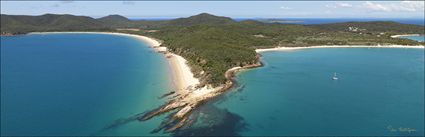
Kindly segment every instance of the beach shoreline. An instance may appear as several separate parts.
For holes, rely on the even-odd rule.
[[[194,88],[200,83],[198,78],[195,78],[194,75],[191,70],[187,63],[186,59],[176,54],[169,52],[167,52],[167,48],[161,46],[162,41],[149,37],[140,35],[123,33],[113,32],[32,32],[27,34],[101,34],[114,35],[131,37],[141,41],[147,43],[148,46],[152,48],[157,52],[161,52],[165,56],[167,61],[170,68],[170,72],[171,78],[173,83],[172,83],[175,90],[181,94],[183,94],[187,93],[188,89],[192,89]]]
[[[183,57],[168,51],[166,47],[161,47],[161,41],[153,38],[139,35],[114,32],[43,32],[39,33],[28,33],[31,34],[68,33],[79,33],[102,34],[116,35],[133,37],[141,41],[145,42],[156,51],[164,55],[169,64],[170,69],[170,73],[175,91],[166,94],[171,95],[168,102],[162,106],[149,112],[138,118],[140,121],[144,121],[161,114],[177,109],[176,113],[172,114],[168,122],[163,124],[177,123],[170,128],[162,125],[157,130],[166,129],[166,132],[171,132],[190,122],[187,122],[192,111],[208,100],[217,96],[233,87],[237,84],[235,76],[238,72],[247,69],[255,68],[263,66],[260,53],[271,51],[279,51],[303,49],[314,48],[423,48],[424,46],[389,45],[382,46],[380,45],[373,46],[353,45],[327,45],[303,47],[280,47],[261,49],[256,49],[256,63],[247,65],[240,67],[234,67],[229,69],[222,75],[226,76],[227,82],[221,86],[215,87],[207,85],[200,87],[200,80],[194,77],[194,74],[187,62]]]
[[[225,86],[214,87],[211,85],[206,85],[200,88],[200,80],[194,77],[194,75],[186,61],[183,57],[173,53],[169,52],[166,47],[161,47],[161,41],[156,39],[144,36],[139,35],[122,33],[114,32],[34,32],[29,34],[59,34],[64,33],[87,34],[100,34],[115,35],[132,37],[147,43],[149,47],[151,47],[160,54],[163,54],[169,64],[170,70],[170,74],[173,84],[175,90],[165,94],[161,97],[169,96],[167,103],[163,105],[158,108],[144,114],[144,115],[137,118],[141,121],[144,121],[161,114],[177,109],[176,113],[172,115],[171,121],[178,122],[174,126],[166,129],[166,132],[171,132],[177,129],[186,124],[189,116],[194,109],[208,100],[218,95],[223,91],[227,89],[233,85],[226,84]],[[160,126],[159,130],[165,127],[164,126]]]
[[[297,47],[276,47],[272,48],[256,49],[254,50],[258,53],[273,51],[286,51],[291,50],[306,49],[325,48],[407,48],[424,49],[425,47],[425,46],[419,45],[398,45],[379,45],[373,46],[355,45],[323,45],[319,46],[315,46]]]
[[[402,34],[400,35],[392,35],[391,38],[397,38],[407,36],[422,36],[419,34]]]
[[[194,75],[191,70],[186,61],[183,57],[173,53],[167,51],[167,47],[161,47],[161,41],[156,39],[140,35],[123,33],[113,32],[31,32],[30,34],[50,34],[71,33],[94,34],[104,34],[124,36],[132,37],[147,43],[147,44],[158,52],[163,52],[169,64],[170,70],[171,75],[174,87],[176,91],[182,94],[186,94],[189,90],[194,91],[200,83],[199,79],[194,77]],[[295,47],[279,47],[259,49],[255,49],[256,53],[259,53],[273,51],[283,51],[303,49],[326,48],[414,48],[423,49],[425,46],[419,45],[376,45],[372,46],[356,45],[321,45],[317,46]],[[406,34],[404,35],[394,35],[390,37],[412,36],[416,36],[420,34]],[[228,70],[229,71],[236,71],[242,69],[242,68],[235,67]],[[200,91],[205,93],[214,91],[210,90],[208,91]],[[197,88],[199,89],[203,89],[207,90],[206,86],[203,88]],[[207,88],[212,90],[212,87]]]

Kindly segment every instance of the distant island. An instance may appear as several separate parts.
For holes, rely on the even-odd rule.
[[[194,86],[182,88],[185,92],[177,93],[173,91],[163,96],[177,94],[172,100],[157,109],[139,117],[139,120],[146,120],[172,110],[179,109],[169,120],[164,122],[156,131],[162,130],[173,131],[188,123],[187,118],[192,110],[206,101],[233,87],[234,83],[233,77],[236,72],[242,69],[261,66],[259,50],[268,48],[309,47],[327,45],[348,47],[360,45],[367,46],[386,46],[395,45],[412,46],[425,45],[425,43],[407,39],[401,39],[393,36],[409,34],[425,35],[424,26],[398,23],[389,21],[357,22],[351,22],[311,25],[289,24],[276,23],[276,20],[260,21],[252,20],[236,21],[230,18],[203,13],[198,15],[170,20],[131,20],[119,15],[112,15],[96,19],[84,16],[48,14],[37,16],[9,15],[1,14],[1,35],[6,36],[27,34],[33,32],[100,32],[126,34],[149,41],[153,47],[160,49],[168,57],[175,56],[177,60],[184,60],[190,67],[191,74],[198,80]]]

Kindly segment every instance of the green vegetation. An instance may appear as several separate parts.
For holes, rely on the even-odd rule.
[[[391,38],[390,35],[401,34],[425,34],[423,26],[403,24],[392,22],[381,21],[377,22],[357,22],[339,23],[315,25],[305,25],[270,23],[265,23],[253,20],[249,20],[238,22],[226,17],[220,17],[204,13],[199,15],[171,20],[159,21],[147,21],[145,20],[133,21],[118,15],[113,15],[97,19],[88,17],[67,15],[54,15],[48,14],[40,16],[19,16],[1,15],[1,30],[2,34],[7,33],[20,34],[35,31],[115,31],[125,33],[130,33],[148,36],[163,40],[163,46],[168,47],[171,52],[181,55],[188,60],[196,77],[200,77],[203,84],[212,84],[216,86],[222,84],[226,81],[224,74],[229,68],[255,63],[256,59],[256,53],[254,49],[259,48],[266,48],[280,46],[301,46],[324,45],[384,45],[388,44],[407,45],[425,45],[423,43],[405,39]],[[123,30],[122,28],[131,28],[140,29],[140,31]]]
[[[97,20],[104,24],[106,26],[108,26],[112,28],[129,28],[138,27],[136,22],[134,22],[130,20],[125,17],[118,15],[110,15],[97,19]]]
[[[217,84],[222,83],[226,80],[223,73],[231,67],[240,66],[255,63],[255,58],[256,54],[252,46],[255,44],[263,43],[265,40],[256,39],[249,35],[242,35],[237,32],[229,31],[224,28],[206,25],[198,25],[194,26],[181,28],[170,28],[164,29],[159,32],[148,35],[164,40],[164,46],[169,47],[170,51],[183,56],[189,61],[197,77],[201,77],[203,83],[213,83]],[[201,75],[202,70],[206,72]]]
[[[235,21],[234,22],[231,18],[225,17],[220,17],[211,15],[206,13],[202,13],[202,14],[197,15],[186,18],[180,18],[168,21],[164,26],[174,26],[172,27],[181,26],[185,26],[202,25],[225,25],[234,23]]]
[[[101,31],[112,30],[97,20],[89,17],[84,16],[64,15],[47,14],[40,16],[17,16],[5,15],[1,14],[1,30],[2,34],[6,33],[19,34],[24,34],[30,32],[34,32],[57,31]]]

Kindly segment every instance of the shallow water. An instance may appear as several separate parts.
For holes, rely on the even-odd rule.
[[[153,135],[149,133],[159,125],[164,116],[144,122],[138,122],[129,118],[135,115],[155,108],[166,102],[157,98],[171,89],[170,79],[168,75],[168,67],[166,59],[160,54],[156,53],[143,42],[131,37],[100,34],[35,34],[30,35],[7,37],[1,37],[1,135],[129,135]]]
[[[288,51],[279,51],[262,53],[265,66],[242,72],[237,75],[239,86],[223,95],[219,101],[203,106],[204,120],[210,122],[198,122],[197,126],[185,131],[201,132],[211,134],[244,135],[250,136],[255,135],[287,135],[291,136],[320,135],[330,135],[335,136],[346,135],[350,136],[363,135],[372,136],[395,135],[409,135],[416,136],[424,134],[424,49],[372,48],[322,48],[318,49],[307,49]],[[218,128],[214,125],[221,125],[223,120],[231,123],[232,127]],[[338,80],[332,80],[333,73],[337,73]],[[212,116],[208,111],[213,111],[221,116]],[[215,130],[225,130],[226,133],[216,133]]]
[[[348,48],[323,48],[263,53],[264,67],[248,70],[237,74],[239,86],[205,105],[195,112],[199,120],[191,128],[174,133],[173,135],[378,135],[423,135],[424,95],[424,49]],[[166,100],[157,98],[171,90],[171,83],[165,58],[151,49],[144,43],[130,37],[99,34],[36,34],[1,38],[1,135],[168,135],[162,133],[150,134],[152,130],[159,126],[166,114],[145,122],[137,122],[132,117],[143,112],[151,110],[163,104]],[[339,80],[330,80],[335,71]]]

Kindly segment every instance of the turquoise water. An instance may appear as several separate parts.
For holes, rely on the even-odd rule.
[[[243,71],[237,75],[238,86],[195,111],[194,115],[198,116],[198,121],[190,128],[176,132],[175,135],[375,135],[424,135],[424,49],[369,48],[329,48],[325,49],[309,49],[263,53],[264,67]],[[166,100],[157,98],[172,89],[166,60],[163,55],[157,54],[144,43],[129,37],[99,34],[35,34],[26,36],[1,37],[1,135],[165,135],[161,133],[151,134],[152,130],[158,127],[166,115],[161,116],[145,122],[137,122],[132,116],[151,110],[163,104]],[[338,75],[339,80],[330,80],[335,71]],[[405,130],[417,130],[409,132]]]
[[[402,38],[410,39],[418,41],[423,42],[425,41],[425,36],[401,36],[403,37],[399,37]]]
[[[144,43],[130,37],[99,34],[35,34],[22,36],[1,37],[1,135],[153,135],[149,133],[159,125],[164,117],[160,117],[144,122],[137,122],[128,118],[135,115],[155,108],[166,102],[157,98],[171,89],[166,59],[161,54],[157,54]]]
[[[314,135],[339,136],[356,136],[365,135],[369,136],[400,135],[424,136],[424,49],[372,48],[323,48],[321,49],[305,49],[299,50],[270,52],[262,53],[263,57],[264,67],[243,71],[237,75],[239,86],[223,95],[220,99],[203,107],[200,111],[200,121],[194,127],[179,134],[187,135],[192,133],[218,135],[275,135],[298,136]],[[333,72],[337,73],[338,80],[332,80]],[[416,130],[409,133],[407,130]]]

